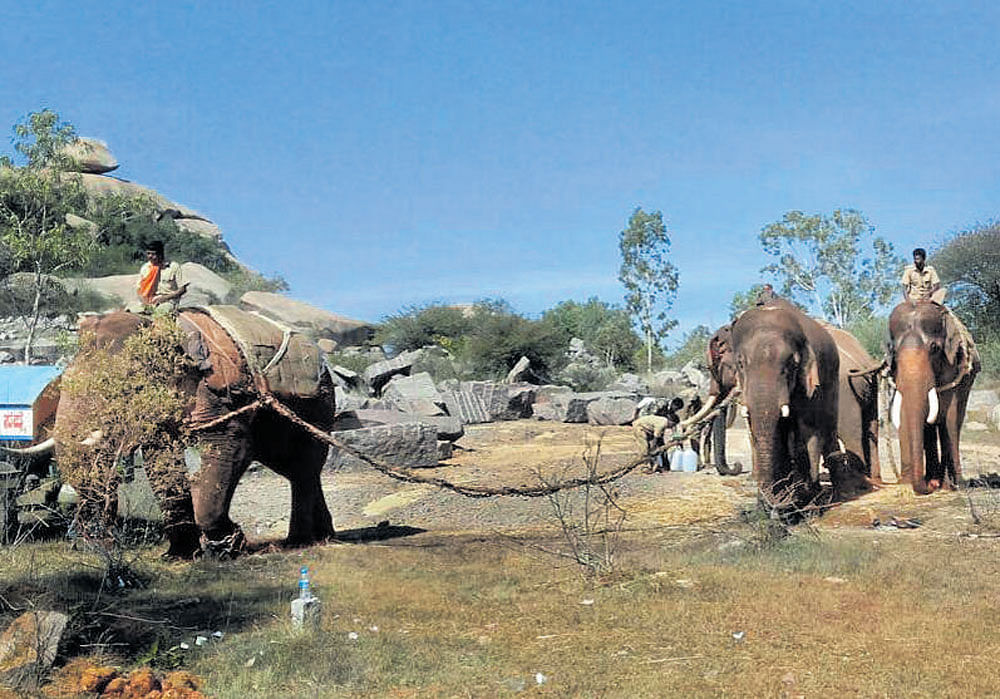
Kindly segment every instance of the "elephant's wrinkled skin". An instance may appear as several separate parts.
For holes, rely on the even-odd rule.
[[[321,491],[320,474],[328,449],[297,426],[268,410],[256,410],[243,414],[196,435],[201,467],[188,475],[190,497],[166,497],[166,493],[156,492],[163,510],[170,547],[168,554],[185,557],[193,556],[201,546],[225,541],[228,548],[242,543],[242,533],[228,515],[234,490],[251,461],[258,461],[291,481],[291,510],[288,543],[299,545],[326,539],[334,534],[333,522]],[[233,340],[213,321],[201,313],[196,327],[191,317],[182,312],[177,321],[188,337],[187,352],[196,351],[202,361],[198,375],[177,377],[177,384],[189,399],[186,411],[193,421],[205,421],[225,415],[255,400],[252,378]],[[149,319],[131,313],[115,312],[88,318],[80,324],[81,332],[93,332],[96,346],[119,350],[125,338],[139,330]],[[325,431],[331,430],[335,411],[334,394],[327,372],[323,372],[318,394],[310,398],[281,398],[298,416]],[[56,417],[57,425],[76,425],[78,411],[87,407],[71,400],[63,393]],[[176,469],[185,469],[185,463],[177,463]],[[72,363],[66,372],[73,373]]]
[[[845,330],[823,325],[836,344],[840,360],[839,369],[837,436],[842,442],[849,463],[835,464],[828,460],[826,465],[832,472],[840,469],[839,473],[830,473],[836,487],[835,498],[843,499],[861,491],[870,490],[870,484],[880,481],[880,469],[877,446],[878,434],[878,373],[871,371],[877,364],[855,337]],[[736,361],[732,348],[732,330],[729,324],[718,329],[708,341],[706,360],[711,380],[707,405],[713,405],[712,395],[721,400],[737,387]],[[725,420],[719,416],[713,423],[713,442],[724,441]],[[717,446],[715,461],[721,473],[725,475],[730,471],[725,465],[724,449],[720,454]],[[844,475],[849,483],[841,483],[838,475]]]
[[[836,344],[840,360],[837,435],[847,453],[853,456],[861,466],[863,473],[875,483],[881,482],[881,473],[878,452],[878,372],[872,370],[881,365],[877,363],[852,334],[842,329],[831,326],[824,326]],[[834,486],[838,485],[834,477]]]
[[[800,502],[816,493],[821,458],[837,449],[836,432],[837,419],[839,355],[833,339],[818,323],[786,303],[750,308],[732,324],[732,339],[738,375],[751,434],[754,476],[764,497],[778,496],[781,500],[785,491],[793,493],[793,498]]]
[[[898,305],[889,316],[890,368],[896,387],[892,413],[899,432],[902,482],[909,482],[917,494],[927,494],[941,487],[952,488],[961,482],[962,474],[959,447],[961,429],[972,384],[980,368],[978,353],[970,338],[963,333],[957,321],[943,306],[929,301],[913,302],[907,301]]]

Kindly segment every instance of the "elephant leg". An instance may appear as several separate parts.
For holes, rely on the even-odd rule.
[[[335,533],[332,517],[327,506],[321,485],[321,472],[326,460],[328,449],[327,445],[314,439],[280,416],[264,413],[255,423],[254,456],[267,466],[290,481],[291,487],[291,510],[287,543],[291,545],[303,545],[332,538]]]
[[[164,532],[170,544],[164,556],[191,559],[200,551],[200,533],[196,524],[190,487],[185,475],[185,466],[183,454],[169,454],[161,451],[158,456],[166,461],[162,463],[149,463],[145,469],[147,477],[163,514]]]
[[[200,435],[197,447],[200,455],[200,464],[194,472],[189,474],[195,519],[197,525],[209,547],[224,541],[225,549],[239,549],[244,541],[242,530],[228,517],[233,494],[250,461],[250,430],[242,420],[232,420],[217,429],[205,432]]]
[[[935,490],[940,487],[942,481],[944,476],[939,455],[938,432],[938,425],[924,425],[925,480],[928,486],[931,490]]]

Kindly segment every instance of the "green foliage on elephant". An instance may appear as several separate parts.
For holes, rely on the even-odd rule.
[[[100,537],[113,526],[117,516],[117,492],[126,462],[141,447],[145,470],[163,506],[166,499],[190,500],[190,494],[183,467],[183,418],[186,401],[183,387],[178,384],[178,376],[196,376],[194,363],[182,350],[183,333],[172,318],[160,317],[125,340],[122,350],[113,352],[95,345],[93,335],[81,337],[81,349],[72,367],[61,378],[60,417],[53,435],[60,447],[56,462],[63,478],[74,486],[81,499],[81,526],[89,528],[85,533]]]
[[[830,214],[805,214],[799,211],[789,211],[780,220],[764,227],[758,236],[763,250],[775,260],[760,270],[775,277],[781,286],[780,293],[792,301],[800,304],[813,314],[822,314],[826,320],[839,327],[846,327],[857,319],[868,317],[887,304],[899,292],[899,278],[904,262],[895,252],[891,243],[875,235],[873,227],[861,212],[852,209],[837,210]]]
[[[653,346],[678,323],[666,316],[676,296],[679,280],[677,268],[667,259],[671,242],[660,211],[648,213],[637,207],[629,218],[628,227],[619,233],[619,247],[622,259],[618,277],[626,290],[625,300],[626,306],[639,325],[646,347],[646,371],[652,371]]]
[[[571,300],[563,302],[544,312],[541,320],[558,334],[564,348],[575,337],[582,340],[589,352],[603,359],[607,366],[625,370],[635,369],[635,358],[642,345],[642,341],[633,329],[628,311],[612,304],[605,303],[593,297],[582,303]]]

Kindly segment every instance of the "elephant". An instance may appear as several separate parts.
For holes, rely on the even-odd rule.
[[[974,342],[958,319],[944,306],[929,300],[915,302],[907,300],[896,306],[889,316],[889,364],[896,391],[892,402],[891,415],[898,432],[901,466],[901,481],[910,483],[917,494],[928,494],[940,488],[952,489],[961,483],[960,435],[970,391],[980,368],[980,358]]]
[[[321,489],[320,474],[329,448],[286,419],[267,409],[236,411],[254,402],[262,389],[261,375],[249,369],[246,346],[236,342],[217,317],[196,309],[182,310],[175,320],[185,335],[184,352],[196,361],[195,369],[175,379],[185,401],[187,421],[209,426],[197,432],[196,441],[200,462],[194,469],[188,466],[185,493],[167,492],[151,477],[151,484],[163,510],[166,533],[169,543],[168,556],[193,557],[202,550],[238,550],[244,541],[240,528],[228,517],[234,490],[252,460],[259,462],[291,481],[291,511],[287,544],[304,545],[334,536],[333,522]],[[332,429],[335,410],[334,392],[330,374],[322,369],[318,348],[305,358],[316,363],[317,386],[310,394],[277,396],[300,418],[326,432]],[[81,335],[92,332],[94,346],[113,353],[121,350],[124,340],[152,322],[149,317],[122,311],[89,317],[80,322]],[[87,409],[87,401],[69,398],[64,390],[57,410],[55,435],[72,434]],[[227,310],[229,321],[240,321],[242,312],[232,307],[217,307]],[[99,432],[80,436],[82,444],[102,438]],[[65,376],[73,376],[79,357],[67,367]],[[288,333],[278,353],[287,353]],[[186,465],[181,460],[175,467],[183,473]],[[55,447],[57,463],[61,446],[57,440]],[[258,316],[254,323],[265,322]]]
[[[818,489],[819,467],[822,458],[838,449],[837,430],[839,353],[832,337],[817,322],[786,302],[751,307],[733,322],[731,331],[738,381],[743,394],[744,412],[750,427],[753,458],[753,472],[762,496],[769,500],[799,504],[813,497]]]
[[[736,365],[731,344],[731,326],[727,324],[719,328],[710,338],[707,346],[705,359],[710,378],[710,385],[707,399],[699,411],[681,422],[682,427],[699,422],[720,403],[728,398],[737,385]],[[726,428],[731,424],[732,406],[728,406],[713,418],[708,428],[712,451],[712,462],[720,475],[739,475],[742,471],[742,464],[735,462],[730,465],[727,461],[725,449]]]

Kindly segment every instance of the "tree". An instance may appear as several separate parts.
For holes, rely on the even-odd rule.
[[[568,346],[570,340],[575,337],[582,340],[589,351],[602,358],[607,366],[622,369],[633,369],[635,355],[641,345],[641,341],[632,328],[631,321],[628,311],[593,297],[583,304],[570,300],[561,303],[543,313],[542,322],[552,327],[559,335],[564,346]]]
[[[967,323],[974,334],[993,335],[1000,333],[1000,221],[977,225],[957,234],[935,251],[933,255],[933,264],[943,284],[949,284],[948,302]]]
[[[16,168],[11,158],[6,157],[0,167],[0,243],[10,261],[12,271],[26,271],[32,275],[33,298],[32,307],[26,321],[28,329],[24,352],[24,363],[30,363],[32,346],[41,311],[41,300],[48,282],[48,276],[68,267],[84,263],[95,243],[87,232],[73,229],[66,225],[66,215],[83,209],[87,200],[79,177],[60,170],[67,162],[61,154],[64,147],[75,138],[72,127],[59,121],[55,113],[46,110],[28,115],[26,122],[15,126],[15,150],[27,160],[25,165]]]
[[[619,233],[619,244],[622,260],[618,278],[626,289],[626,306],[640,327],[646,347],[647,371],[652,371],[653,346],[678,322],[667,317],[667,312],[672,306],[678,287],[678,273],[674,265],[667,260],[670,247],[670,240],[660,212],[647,213],[637,207],[629,219],[627,228]]]
[[[704,358],[713,330],[702,324],[685,334],[680,347],[666,357],[668,365],[673,367],[680,368],[693,360],[704,365]]]
[[[780,221],[765,226],[758,237],[764,250],[776,260],[760,270],[770,274],[782,285],[782,294],[841,328],[860,318],[867,318],[889,301],[898,290],[898,280],[904,261],[894,251],[892,244],[874,234],[874,229],[860,212],[850,209],[837,210],[830,215],[819,214],[807,215],[797,210],[786,213]],[[865,246],[870,246],[870,253],[865,254]]]

